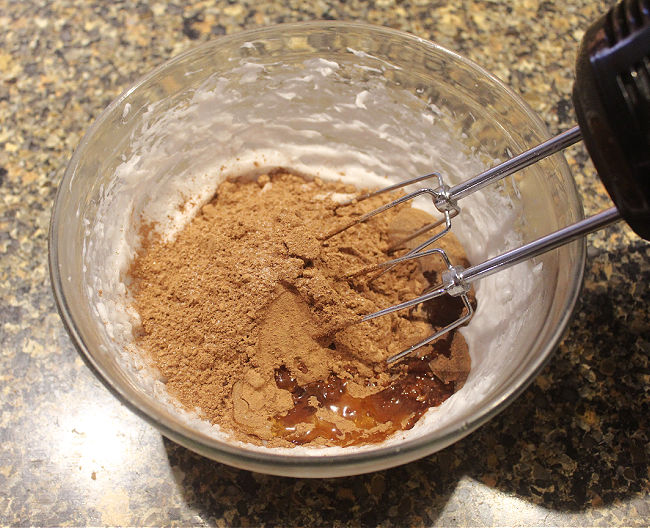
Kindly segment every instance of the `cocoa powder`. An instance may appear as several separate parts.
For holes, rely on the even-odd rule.
[[[387,368],[385,359],[427,336],[459,314],[460,306],[452,300],[424,305],[359,323],[360,316],[415,297],[439,278],[440,264],[434,259],[402,264],[370,282],[368,274],[350,278],[352,272],[388,259],[387,247],[412,229],[431,221],[430,216],[405,204],[321,242],[322,235],[387,201],[378,197],[338,208],[332,194],[358,192],[353,188],[280,172],[250,181],[223,181],[215,195],[171,242],[164,242],[151,225],[143,229],[143,244],[129,271],[133,303],[142,321],[134,339],[164,377],[167,389],[181,404],[241,440],[272,446],[311,445],[346,445],[380,441],[396,430],[412,427],[428,406],[437,404],[463,385],[471,365],[466,345],[460,334],[454,334],[420,351],[426,360],[412,360]],[[468,264],[456,238],[447,234],[441,241],[455,263]],[[418,386],[422,394],[411,396],[411,407],[396,407],[395,391],[414,392]],[[338,400],[348,402],[348,416],[339,410]]]

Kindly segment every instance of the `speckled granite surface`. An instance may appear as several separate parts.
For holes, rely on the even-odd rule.
[[[0,525],[152,525],[447,525],[649,525],[650,503],[648,472],[650,247],[622,225],[590,237],[584,290],[574,319],[556,355],[533,385],[507,410],[467,438],[437,454],[405,466],[373,474],[335,480],[291,480],[253,474],[214,463],[168,441],[118,403],[94,378],[78,357],[59,320],[50,291],[47,267],[47,233],[51,203],[64,167],[80,137],[100,111],[132,81],[166,59],[205,40],[243,29],[286,21],[321,19],[363,20],[404,30],[436,41],[471,58],[505,80],[541,114],[553,132],[569,127],[574,119],[570,103],[573,57],[584,27],[609,3],[589,0],[390,1],[358,1],[156,2],[0,1]],[[590,213],[609,205],[583,148],[575,147],[566,154]]]

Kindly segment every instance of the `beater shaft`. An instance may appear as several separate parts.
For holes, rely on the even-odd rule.
[[[453,187],[446,189],[442,182],[440,173],[434,172],[409,179],[372,191],[363,194],[339,203],[337,207],[341,207],[427,180],[436,177],[440,180],[441,184],[435,190],[441,200],[452,203],[478,190],[537,162],[578,142],[582,139],[581,130],[577,125],[497,165],[490,168],[476,176],[464,181]],[[372,211],[372,216],[404,201],[404,197],[384,206],[381,210]],[[348,227],[348,225],[330,234],[324,238],[329,238]],[[369,218],[367,215],[354,222],[359,224]],[[434,225],[440,225],[441,221]]]
[[[470,268],[464,270],[458,274],[460,280],[469,284],[474,281],[488,276],[496,272],[537,256],[605,227],[622,219],[621,214],[615,206],[597,214],[551,233],[525,245],[502,254]],[[453,292],[448,292],[453,296]]]
[[[581,129],[577,125],[572,128],[563,132],[552,138],[506,161],[487,170],[482,173],[451,188],[448,193],[448,197],[451,201],[455,201],[489,185],[494,182],[512,174],[576,143],[582,139]]]

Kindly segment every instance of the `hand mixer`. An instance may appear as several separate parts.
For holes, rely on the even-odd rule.
[[[440,285],[426,290],[421,296],[365,316],[361,322],[415,306],[445,294],[461,298],[465,309],[460,317],[432,335],[386,360],[389,364],[395,362],[452,330],[469,322],[474,312],[467,295],[472,282],[551,250],[622,219],[642,238],[650,240],[650,0],[623,0],[588,28],[582,40],[577,58],[573,100],[579,124],[549,140],[453,187],[449,187],[438,172],[424,175],[360,196],[339,206],[345,205],[432,178],[437,178],[438,187],[418,189],[368,213],[323,237],[327,239],[384,211],[423,195],[429,195],[443,218],[410,234],[401,244],[444,224],[442,230],[401,257],[378,264],[374,268],[387,270],[400,263],[413,259],[436,255],[442,259],[446,268]],[[451,262],[442,248],[427,249],[451,230],[451,220],[460,213],[459,200],[487,186],[583,139],[598,173],[616,206],[467,269]]]

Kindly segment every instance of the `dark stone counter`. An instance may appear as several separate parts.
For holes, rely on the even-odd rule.
[[[168,58],[203,41],[246,28],[298,20],[327,19],[362,20],[411,32],[464,54],[504,80],[544,118],[553,133],[570,127],[575,119],[570,101],[575,51],[585,26],[607,7],[608,2],[587,0],[461,1],[318,1],[169,2],[107,2],[61,1],[50,4],[6,0],[0,4],[0,524],[5,525],[207,525],[537,525],[649,525],[650,517],[648,468],[650,247],[622,224],[591,236],[584,288],[576,313],[561,346],[540,376],[510,407],[470,436],[439,453],[412,464],[372,474],[335,480],[293,480],[248,473],[207,460],[169,441],[118,403],[92,375],[75,352],[56,312],[47,271],[47,233],[52,200],[66,164],[80,138],[101,110],[134,80]],[[582,145],[566,152],[589,214],[610,205]]]

